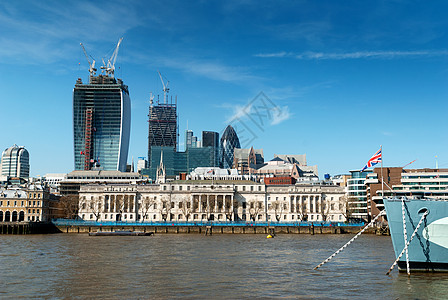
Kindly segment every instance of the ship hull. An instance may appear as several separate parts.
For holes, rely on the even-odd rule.
[[[423,271],[448,272],[448,201],[442,200],[418,199],[395,199],[384,199],[384,200],[392,241],[396,258],[400,255],[405,246],[402,206],[404,201],[407,238],[408,241],[425,212],[429,212],[421,224],[408,248],[409,260],[409,266],[411,271]],[[406,271],[406,253],[399,259],[398,266],[400,271]]]

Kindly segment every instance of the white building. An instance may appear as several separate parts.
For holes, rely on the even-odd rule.
[[[79,217],[85,220],[100,221],[143,221],[147,222],[156,221],[244,221],[295,222],[303,220],[320,222],[325,221],[345,222],[345,207],[342,199],[344,195],[344,189],[338,186],[323,184],[299,184],[288,186],[267,186],[261,183],[245,180],[193,180],[149,185],[125,184],[93,184],[80,187],[79,198]]]

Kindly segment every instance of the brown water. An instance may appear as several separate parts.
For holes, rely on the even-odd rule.
[[[268,239],[263,235],[222,235],[206,236],[193,234],[187,235],[157,235],[149,237],[90,237],[86,235],[57,234],[53,235],[0,236],[0,298],[79,298],[122,299],[209,298],[227,299],[260,298],[345,299],[349,298],[364,299],[446,299],[448,292],[448,274],[416,274],[409,277],[396,271],[390,276],[384,275],[394,260],[390,237],[368,235],[362,236],[334,259],[316,271],[312,269],[350,239],[352,235],[279,235],[273,239]]]

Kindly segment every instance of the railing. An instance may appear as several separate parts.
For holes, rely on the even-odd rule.
[[[357,227],[361,227],[366,224],[362,223],[323,222],[310,222],[306,221],[298,222],[261,222],[239,221],[194,221],[184,222],[174,221],[144,222],[102,221],[91,221],[68,219],[55,219],[51,222],[57,226],[200,226],[198,227],[207,226],[236,226],[259,227],[276,226],[287,227],[307,227],[311,226],[318,227],[351,226]]]

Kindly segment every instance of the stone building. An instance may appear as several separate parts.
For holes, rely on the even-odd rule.
[[[130,184],[94,184],[81,186],[79,194],[79,217],[84,220],[99,221],[159,222],[164,221],[251,221],[288,222],[307,221],[345,221],[345,207],[342,201],[344,189],[338,186],[318,183],[277,186],[267,186],[263,184],[247,180],[188,180],[166,183],[146,185]]]
[[[49,190],[40,185],[29,185],[23,188],[17,187],[13,187],[0,189],[0,222],[45,222],[49,221],[53,218],[57,218],[62,217],[58,199],[55,195],[51,194]]]

